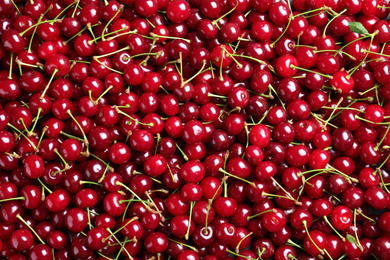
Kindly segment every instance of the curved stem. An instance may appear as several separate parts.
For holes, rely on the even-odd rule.
[[[42,244],[46,244],[45,243],[36,232],[19,214],[18,213],[17,217],[21,222],[25,224],[38,239]]]

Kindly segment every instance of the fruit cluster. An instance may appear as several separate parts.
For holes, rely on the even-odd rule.
[[[242,260],[367,259],[390,260],[390,47],[389,4],[382,0],[188,0],[0,0],[0,259],[19,260],[111,259],[146,260]]]

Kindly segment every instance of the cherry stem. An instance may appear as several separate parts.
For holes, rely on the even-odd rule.
[[[316,71],[314,71],[307,69],[299,67],[294,65],[290,65],[290,68],[293,68],[305,71],[310,73],[314,73],[322,76],[326,78],[332,79],[332,76],[326,74],[320,73]]]
[[[288,256],[288,258],[294,259],[295,260],[299,260],[290,253]]]
[[[277,92],[271,84],[269,84],[268,87],[276,96],[280,102],[280,103],[285,111],[286,111],[286,108],[283,101],[282,101]]]
[[[256,61],[257,62],[263,65],[269,65],[266,62],[256,58],[249,56],[244,55],[240,55],[232,53],[229,53],[230,56],[235,56],[245,58]]]
[[[118,253],[115,259],[116,260],[118,260],[121,254],[121,253],[125,246],[128,241],[128,237],[125,237],[125,241],[122,243],[119,242],[119,243],[121,246],[121,248]],[[132,259],[134,258],[129,258]]]
[[[108,227],[107,230],[113,237],[118,243],[121,243],[119,239],[114,235],[113,234],[112,232]],[[123,248],[128,256],[130,258],[128,259],[133,259],[133,258],[126,248],[127,247],[123,247]]]
[[[331,170],[329,169],[320,169],[323,170],[312,175],[306,179],[306,182],[310,180],[310,179],[322,174],[327,172]],[[307,184],[311,185],[310,183]]]
[[[137,120],[129,115],[122,111],[116,106],[114,106],[114,108],[118,114],[121,114],[127,117],[133,121],[134,121],[139,124],[142,125],[149,126],[153,126],[153,123],[144,123],[140,121]]]
[[[317,122],[321,125],[323,129],[322,131],[324,131],[327,125],[329,125],[336,129],[338,129],[338,127],[330,123],[328,122],[330,121],[325,120],[318,115],[314,113],[311,112],[311,114]]]
[[[102,32],[102,35],[101,36],[103,41],[105,41],[104,35],[105,37],[105,31],[111,23],[117,16],[121,11],[122,13],[122,11],[124,7],[121,3],[116,13],[107,23],[104,28]]]
[[[337,196],[336,196],[332,194],[325,189],[324,192],[331,196],[331,197],[337,201],[341,204],[342,204],[341,198],[340,200]]]
[[[354,210],[354,228],[355,238],[357,242],[357,244],[359,248],[363,253],[364,249],[360,242],[357,232],[356,221],[356,207]]]
[[[342,241],[345,241],[345,237],[342,236],[333,226],[328,219],[327,216],[323,216],[323,218],[332,229],[340,238]]]
[[[135,196],[133,195],[131,195],[129,200],[127,201],[130,203],[127,203],[126,208],[122,216],[122,222],[124,222],[127,212],[131,204],[135,199],[134,200]],[[118,191],[118,193],[122,194],[123,195],[127,195],[122,191]]]
[[[294,18],[304,15],[314,12],[323,10],[324,11],[329,10],[327,9],[331,9],[329,7],[325,6],[315,9],[311,10],[301,13],[298,14],[293,16]]]
[[[184,151],[180,148],[178,144],[176,142],[176,146],[182,155],[184,160],[187,161],[189,160],[188,156],[184,153]]]
[[[285,28],[281,34],[274,42],[270,44],[271,48],[275,48],[274,47],[278,41],[282,38],[287,31],[291,22],[293,19],[293,17],[291,13],[287,24]]]
[[[20,36],[22,36],[27,32],[33,28],[35,28],[44,23],[49,23],[56,22],[56,20],[51,20],[41,21],[42,18],[39,18],[37,23],[33,25],[24,31],[20,33],[19,32]],[[48,8],[45,13],[41,14],[41,17],[43,17],[49,10]]]
[[[27,136],[33,136],[34,134],[33,132],[35,128],[39,118],[40,114],[42,110],[41,106],[40,108],[39,106],[37,113],[36,117],[35,117],[36,119],[30,131],[27,132]]]
[[[290,198],[290,199],[295,201],[295,204],[299,205],[303,204],[302,203],[298,201],[294,198],[285,190],[283,186],[279,184],[277,180],[274,179],[274,177],[271,177],[271,180],[285,193],[288,198]]]
[[[363,65],[369,54],[369,52],[366,52],[366,54],[362,61],[356,66],[351,70],[349,72],[349,77],[352,76],[352,75],[359,67]],[[379,31],[376,31],[372,33],[371,36],[369,47],[368,49],[370,50],[375,36],[378,32]]]
[[[135,29],[135,30],[122,33],[115,35],[109,38],[106,39],[108,40],[112,40],[118,37],[125,36],[123,35],[133,34],[137,33],[137,29]],[[127,26],[125,27],[113,32],[107,33],[106,36],[112,35],[112,34],[116,33],[129,29]]]
[[[85,208],[87,209],[87,212],[88,224],[90,231],[93,227],[92,223],[91,225],[90,212],[89,207]]]
[[[118,181],[117,180],[116,185],[124,187],[124,188],[134,195],[137,199],[141,201],[141,202],[149,211],[154,212],[154,210],[153,210],[149,207],[150,206],[146,204],[135,192],[128,187],[122,183]]]
[[[58,68],[55,68],[53,74],[52,73],[51,77],[44,90],[42,93],[42,94],[39,99],[41,100],[39,101],[42,101],[46,93],[49,88],[49,87],[57,72],[59,71]]]
[[[9,198],[0,200],[0,203],[8,201],[19,200],[25,200],[25,197],[12,197],[14,198]]]
[[[58,150],[58,149],[55,148],[54,151],[63,163],[64,164],[64,168],[67,170],[70,169],[69,165],[66,161],[62,156]]]
[[[145,18],[146,20],[153,29],[156,27],[148,18]]]
[[[374,149],[375,151],[379,151],[378,150],[380,146],[383,142],[387,136],[388,132],[389,134],[390,127],[387,127],[387,128],[383,136],[380,141]]]
[[[109,70],[119,74],[123,75],[124,73],[120,71],[114,69],[101,62],[98,57],[95,56],[92,58],[102,66],[108,69]]]
[[[21,13],[18,7],[14,2],[15,1],[11,0],[12,3],[17,11],[20,16],[21,14]]]
[[[176,183],[177,183],[178,180],[176,180],[168,163],[167,162],[167,167],[171,176],[173,182]]]
[[[79,6],[79,2],[81,1],[77,0],[74,2],[76,2],[76,6],[75,6],[71,17],[74,18],[76,12]]]
[[[342,175],[343,177],[347,179],[348,182],[352,182],[350,181],[357,183],[359,183],[359,180],[355,178],[351,177],[339,170],[328,164],[327,166],[328,166],[334,171],[338,174]]]
[[[323,32],[323,37],[327,36],[326,35],[326,32],[328,27],[334,19],[338,17],[347,11],[347,9],[345,9],[339,13],[330,20],[326,25]]]
[[[244,123],[244,128],[246,132],[246,144],[245,148],[248,148],[249,144],[249,131],[247,123]],[[243,157],[244,159],[245,154],[244,152]]]
[[[220,76],[220,81],[223,81],[223,77],[222,70],[223,70],[222,66],[224,58],[225,52],[226,52],[228,53],[224,47],[222,50],[222,52],[220,64],[220,74],[219,78]]]
[[[256,188],[255,184],[254,183],[250,181],[237,176],[230,173],[221,168],[219,168],[219,171],[231,177],[235,178],[244,182],[251,185],[252,187]]]
[[[130,57],[124,57],[123,60],[128,60],[134,58],[149,55],[147,56],[153,55],[157,55],[157,53],[152,53],[148,52],[150,53],[142,53],[134,55]]]
[[[364,39],[367,38],[371,37],[371,35],[366,35],[364,36],[363,36],[348,43],[342,46],[338,51],[340,52],[340,51],[348,46],[353,43]],[[334,57],[336,56],[338,52],[337,51],[334,55]]]
[[[80,138],[69,134],[62,131],[59,133],[69,138],[77,140],[83,142],[84,140]]]
[[[181,83],[183,83],[183,73],[182,62],[183,64],[182,56],[182,52],[179,52],[179,57],[178,62],[180,66],[180,71],[177,72],[180,74],[181,79]],[[177,68],[176,62],[175,64],[176,68]]]
[[[117,233],[127,226],[127,225],[136,220],[138,220],[138,217],[136,216],[131,219],[124,225],[119,228],[114,232],[112,233],[113,232],[109,232],[111,233],[108,237],[104,238],[103,238],[102,242],[106,242],[109,238],[113,237]]]
[[[359,208],[356,213],[360,215],[368,220],[374,225],[376,225],[376,221],[373,219],[364,214]]]
[[[289,240],[288,238],[287,243],[291,245],[299,248],[303,250],[305,249],[301,246],[297,244],[293,241],[290,239]]]
[[[257,259],[250,257],[242,255],[241,255],[237,252],[232,251],[228,249],[226,249],[227,252],[233,255],[244,258],[252,260],[257,260]]]
[[[131,48],[128,46],[125,47],[120,49],[116,51],[109,53],[97,56],[94,57],[100,58],[110,56],[123,51],[128,50]]]
[[[188,39],[178,37],[168,36],[164,36],[156,34],[152,32],[149,34],[151,35],[153,39],[158,40],[159,38],[163,38],[177,40],[175,39],[180,40],[182,40],[188,43],[190,43],[192,42]]]
[[[157,141],[156,142],[156,146],[154,154],[157,154],[159,145],[161,138],[161,136],[158,132],[157,134],[157,138],[156,136]]]
[[[43,139],[43,137],[45,134],[45,133],[48,129],[48,128],[46,125],[42,130],[40,138],[37,145],[37,151]]]
[[[349,57],[350,59],[355,61],[356,59],[356,58],[349,54],[343,51],[337,50],[316,50],[313,52],[317,53],[326,52],[336,52],[336,56],[339,53],[341,53]]]
[[[87,138],[83,129],[79,123],[74,117],[69,109],[68,108],[67,113],[72,119],[76,124],[80,130],[82,134],[84,139],[83,141],[86,146],[87,150],[86,153],[88,153],[88,147],[89,143]]]
[[[379,174],[379,178],[380,176],[382,186],[389,195],[390,192],[388,188],[387,188],[383,179],[382,172],[383,171],[379,168],[376,169],[376,170]],[[387,159],[389,158],[388,156]],[[390,154],[389,155],[390,157]]]
[[[20,159],[22,157],[20,156],[15,152],[11,153],[13,154],[7,152],[3,152],[9,156],[13,157],[17,159]]]
[[[155,213],[156,211],[159,215],[162,221],[164,222],[165,220],[164,216],[162,216],[161,212],[156,205],[156,204],[150,196],[148,192],[149,191],[145,191],[144,193],[148,198],[150,200],[150,204],[155,208]]]
[[[365,112],[356,108],[346,107],[341,107],[337,109],[346,110],[352,110],[360,113],[364,113]],[[334,109],[333,107],[323,106],[322,108],[330,109]]]
[[[110,167],[109,164],[110,163],[107,163],[99,157],[94,154],[90,153],[89,153],[91,156],[103,163],[110,172],[114,172],[114,168]]]
[[[97,105],[99,100],[112,89],[115,88],[111,85],[106,89],[105,90],[94,102],[95,102],[95,105]]]
[[[322,131],[324,131],[327,125],[332,118],[333,115],[336,111],[342,102],[343,101],[343,97],[342,96],[336,105],[335,108],[334,107],[329,117],[324,123],[322,127]]]
[[[11,53],[10,56],[10,67],[9,72],[8,79],[11,79],[12,77],[13,63],[13,59],[14,53]]]
[[[313,169],[311,170],[310,170],[303,172],[297,174],[298,177],[301,177],[306,174],[314,172],[321,172],[327,169]]]
[[[247,238],[253,234],[253,232],[251,232],[245,236],[241,239],[236,247],[235,251],[236,251],[237,254],[239,252],[239,248],[242,242]]]
[[[386,126],[390,125],[390,123],[388,122],[374,122],[366,119],[357,115],[355,115],[355,118],[360,120],[366,122],[376,125],[388,125]]]
[[[198,250],[194,247],[183,243],[172,239],[168,237],[168,240],[173,242],[184,246],[187,247],[195,252],[198,252]]]
[[[39,152],[37,148],[33,142],[22,132],[11,124],[9,123],[6,125],[9,126],[19,133],[19,135],[24,137],[33,148],[35,152]]]
[[[297,201],[293,198],[286,196],[279,195],[263,192],[262,191],[262,196],[266,196],[270,197],[281,198],[291,200],[296,202]]]
[[[228,99],[228,97],[226,96],[219,95],[211,93],[206,94],[209,96],[207,97],[211,97],[223,99]],[[222,78],[221,82],[223,80]]]
[[[85,181],[81,180],[83,181],[79,181],[79,184],[83,185],[86,184],[95,185],[100,186],[104,186],[102,184],[90,181]]]
[[[381,169],[389,159],[390,157],[390,153],[389,153],[386,158],[381,164],[382,165],[380,165],[375,169]]]
[[[212,21],[212,24],[217,26],[219,28],[217,24],[219,20],[220,20],[228,15],[233,12],[236,8],[238,4],[237,2],[236,6],[223,15],[216,19],[217,20]]]
[[[226,175],[222,180],[222,181],[213,196],[212,199],[210,199],[208,203],[206,216],[205,227],[204,234],[207,235],[208,233],[207,229],[208,221],[209,212],[211,207],[211,205],[215,198],[218,192],[222,187],[223,183],[226,182]]]
[[[367,90],[363,92],[358,92],[359,95],[363,95],[373,90],[378,88],[380,86],[376,84],[374,86]]]
[[[262,251],[260,251],[260,247],[258,247],[257,250],[258,255],[258,259],[263,260],[262,256],[266,249],[264,246],[262,249]]]
[[[306,232],[307,235],[312,243],[317,249],[317,251],[318,249],[321,255],[325,254],[324,253],[324,250],[323,250],[317,246],[317,245],[311,237],[309,231],[307,227],[307,223],[306,220],[302,220],[304,221],[302,222],[305,228]]]
[[[51,176],[56,176],[57,173],[58,175],[58,173],[66,171],[68,169],[61,169],[63,170],[56,171],[51,173]]]
[[[37,63],[36,65],[25,63],[21,61],[20,61],[16,56],[15,61],[19,66],[24,65],[22,66],[33,68],[37,68],[41,69],[43,68],[39,65],[37,65],[41,63]]]
[[[185,236],[185,240],[188,240],[189,238],[190,226],[191,228],[192,213],[193,207],[195,202],[191,200],[190,205],[189,217],[187,230]],[[207,220],[208,216],[206,214],[206,226],[207,224]],[[205,232],[207,232],[207,228],[205,228]]]
[[[22,217],[18,214],[16,217],[29,228],[32,232],[38,239],[42,244],[46,244],[45,243],[36,232]]]
[[[84,32],[87,28],[88,27],[85,27],[83,28],[76,34],[62,43],[66,44],[65,45],[67,44],[75,38],[81,35],[83,31]]]
[[[24,122],[23,118],[20,118],[20,121],[24,128],[24,132],[25,130],[27,132],[27,136],[30,136],[28,135],[29,131]]]
[[[192,81],[194,79],[200,74],[213,68],[208,68],[204,70],[205,64],[206,66],[206,62],[207,61],[203,60],[203,63],[201,68],[197,73],[187,80],[183,82],[181,86],[183,86],[188,83]]]

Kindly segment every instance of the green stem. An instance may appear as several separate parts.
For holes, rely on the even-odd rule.
[[[332,18],[326,25],[323,32],[323,37],[327,36],[326,35],[326,31],[328,27],[334,19],[338,17],[347,11],[347,9],[345,9],[342,11],[337,15]]]
[[[105,40],[104,35],[105,37],[105,31],[111,23],[123,9],[123,5],[120,5],[116,13],[107,23],[104,28],[102,32],[102,35],[101,36],[103,41]]]
[[[13,78],[12,77],[13,63],[13,57],[14,53],[11,53],[10,56],[10,66],[8,78],[9,79]]]
[[[176,146],[178,150],[179,150],[182,155],[184,160],[186,161],[190,160],[189,159],[182,149],[181,149],[177,143],[176,142]]]
[[[124,74],[123,72],[119,71],[107,66],[107,65],[103,63],[102,63],[96,56],[92,58],[102,66],[108,69],[109,70],[122,75]]]
[[[0,203],[8,201],[19,200],[25,200],[25,197],[12,197],[14,198],[9,198],[0,200]]]
[[[114,232],[113,232],[107,237],[102,239],[104,240],[101,241],[105,242],[110,238],[114,236],[120,231],[127,226],[127,225],[136,220],[138,220],[138,217],[133,217],[133,218],[129,220],[126,224],[123,225]]]
[[[230,173],[221,168],[219,168],[219,171],[231,177],[235,178],[244,182],[254,187],[255,187],[255,184],[254,183],[250,181],[237,176]]]
[[[17,217],[21,222],[25,224],[38,239],[42,244],[46,244],[45,243],[31,226],[18,214]]]
[[[54,78],[56,74],[59,70],[56,68],[55,67],[53,74],[52,74],[50,79],[47,85],[42,93],[40,97],[40,101],[42,101],[46,93],[49,88],[50,84]]]
[[[194,251],[194,252],[198,252],[198,250],[194,247],[183,243],[175,240],[168,237],[168,240],[173,242],[184,246]]]
[[[304,226],[306,231],[306,234],[309,238],[313,245],[317,248],[321,255],[325,254],[324,253],[324,250],[323,250],[320,248],[318,246],[311,237],[310,234],[310,233],[307,226],[306,220],[304,220],[303,223]]]
[[[274,49],[274,47],[278,41],[282,38],[288,29],[290,24],[292,20],[292,17],[290,17],[286,26],[286,27],[280,36],[270,45],[272,49],[273,47]]]
[[[333,226],[328,219],[327,216],[323,216],[324,219],[327,223],[332,229],[340,238],[342,241],[345,241],[345,239]]]
[[[318,71],[314,71],[307,69],[303,68],[293,65],[292,65],[289,67],[305,71],[311,73],[313,73],[323,76],[323,77],[331,79],[332,77],[332,76],[325,74],[317,72]]]

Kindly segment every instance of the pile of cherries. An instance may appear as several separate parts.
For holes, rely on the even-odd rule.
[[[390,47],[389,4],[382,0],[201,0],[0,0],[0,259],[19,260],[111,259],[146,260],[217,260],[390,259]]]

